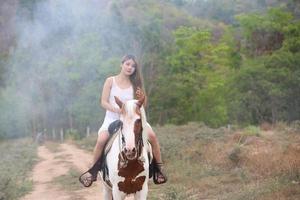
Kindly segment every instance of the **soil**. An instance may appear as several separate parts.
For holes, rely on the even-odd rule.
[[[103,198],[102,191],[102,184],[100,181],[94,182],[92,186],[88,188],[83,187],[79,189],[74,190],[66,189],[60,184],[52,180],[58,177],[64,175],[68,174],[69,170],[74,168],[80,172],[86,171],[91,165],[92,160],[92,156],[91,152],[84,151],[71,144],[63,143],[59,144],[55,151],[47,149],[47,145],[39,146],[38,151],[38,155],[40,160],[35,166],[31,175],[33,182],[33,191],[22,198],[22,200],[66,200],[98,200]],[[128,200],[132,198],[127,198]]]

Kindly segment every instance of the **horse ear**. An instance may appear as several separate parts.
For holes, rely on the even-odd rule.
[[[122,108],[123,104],[123,102],[116,96],[114,96],[116,102],[119,107]]]
[[[145,98],[145,96],[143,96],[138,100],[137,104],[141,109],[142,104],[143,105]]]

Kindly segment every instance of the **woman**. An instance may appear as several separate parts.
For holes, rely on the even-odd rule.
[[[121,110],[115,101],[114,96],[116,96],[123,102],[134,99],[138,99],[145,96],[141,88],[143,88],[141,73],[138,65],[134,56],[132,55],[127,55],[122,58],[121,66],[121,70],[119,74],[115,76],[108,77],[105,82],[103,88],[101,99],[101,106],[106,110],[106,114],[103,123],[98,132],[98,137],[96,145],[94,149],[93,163],[95,167],[95,165],[99,159],[102,154],[105,145],[109,137],[108,126],[113,122],[119,119],[120,117]],[[148,132],[148,139],[151,144],[154,158],[157,164],[157,175],[154,174],[154,182],[157,184],[165,183],[167,180],[167,178],[163,172],[163,166],[161,157],[160,148],[157,137],[149,125]],[[90,186],[93,182],[97,180],[97,175],[98,171],[90,169],[86,172],[80,177],[80,181],[86,186]]]

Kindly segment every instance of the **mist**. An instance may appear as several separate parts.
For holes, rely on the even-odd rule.
[[[105,78],[119,72],[121,56],[128,53],[136,55],[142,69],[147,95],[151,97],[148,104],[151,123],[185,123],[189,121],[201,121],[214,126],[220,126],[232,121],[240,120],[244,109],[248,113],[247,106],[242,103],[240,109],[232,109],[230,105],[222,101],[223,109],[218,109],[219,102],[215,102],[211,108],[211,101],[206,102],[205,99],[212,99],[208,90],[208,97],[202,99],[206,84],[214,84],[206,81],[201,73],[189,74],[189,70],[196,68],[202,70],[208,65],[217,66],[209,56],[209,65],[203,60],[205,55],[216,54],[215,58],[224,59],[229,62],[219,62],[220,68],[235,76],[240,75],[231,68],[239,68],[243,66],[243,58],[252,59],[253,52],[265,52],[255,48],[274,42],[263,35],[260,44],[256,44],[244,35],[248,29],[236,17],[258,12],[268,23],[269,7],[278,7],[275,13],[288,12],[298,20],[300,4],[293,1],[286,3],[280,0],[256,1],[210,0],[188,1],[182,0],[146,1],[90,0],[92,1],[76,0],[71,2],[66,0],[3,0],[0,9],[0,43],[0,111],[0,135],[4,137],[31,135],[44,130],[75,130],[82,134],[88,126],[96,133],[103,119],[104,111],[98,104]],[[211,44],[216,50],[221,41],[231,53],[219,55],[218,51],[206,52],[210,50],[203,44],[188,46],[199,42],[194,37],[202,41],[202,32],[211,33],[211,39],[206,42],[215,41]],[[297,110],[291,109],[294,114],[282,110],[284,119],[293,120],[298,118]],[[255,115],[254,120],[249,116],[241,121],[256,123],[261,120],[261,115]],[[182,102],[193,102],[198,109],[190,109],[190,105],[182,106]],[[194,99],[187,93],[192,87]],[[180,68],[187,77],[194,77],[186,80],[181,72]],[[223,100],[227,95],[217,92]],[[212,80],[227,80],[224,76]],[[285,24],[292,23],[287,16]],[[281,40],[277,46],[284,44]],[[285,99],[296,99],[292,96]],[[269,27],[263,27],[267,32]],[[283,31],[289,27],[282,27]],[[241,84],[234,84],[235,88]],[[199,99],[205,101],[200,104]],[[207,112],[206,107],[212,109]],[[268,34],[272,37],[272,31]],[[217,118],[215,112],[219,114]]]
[[[6,109],[3,113],[1,130],[6,130],[5,135],[15,135],[34,134],[39,131],[57,129],[76,129],[83,131],[89,125],[95,132],[101,122],[104,112],[98,104],[103,82],[108,75],[118,72],[121,56],[126,53],[136,53],[126,40],[130,31],[121,31],[120,24],[112,11],[113,4],[108,1],[92,0],[94,1],[75,0],[71,2],[66,0],[49,0],[37,2],[29,13],[19,8],[15,23],[16,45],[10,52],[8,64],[9,68],[5,81],[5,85],[11,85],[2,93],[7,99]],[[10,127],[9,124],[16,119],[16,127]]]

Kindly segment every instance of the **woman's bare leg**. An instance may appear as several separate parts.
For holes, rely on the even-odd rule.
[[[156,162],[162,167],[162,161],[160,147],[158,140],[155,133],[154,132],[153,130],[149,125],[148,130],[148,138],[150,143],[152,147],[152,152]],[[167,178],[165,174],[161,171],[162,169],[160,168],[160,173],[158,175],[157,180],[160,184],[161,183],[167,180]]]
[[[159,142],[157,138],[155,133],[154,132],[151,127],[149,127],[148,132],[148,138],[150,143],[152,147],[152,152],[155,159],[157,163],[162,163],[160,147]]]
[[[88,171],[84,173],[79,177],[79,181],[86,187],[87,187],[91,186],[93,182],[97,180],[97,176],[100,166],[101,162],[97,162],[101,156],[105,145],[109,137],[108,131],[102,131],[98,133],[98,138],[96,144],[94,148],[93,161],[93,163],[91,167]]]
[[[109,137],[109,135],[108,131],[102,131],[98,133],[97,143],[96,144],[94,148],[93,155],[93,165],[95,164],[102,154],[104,147]]]

